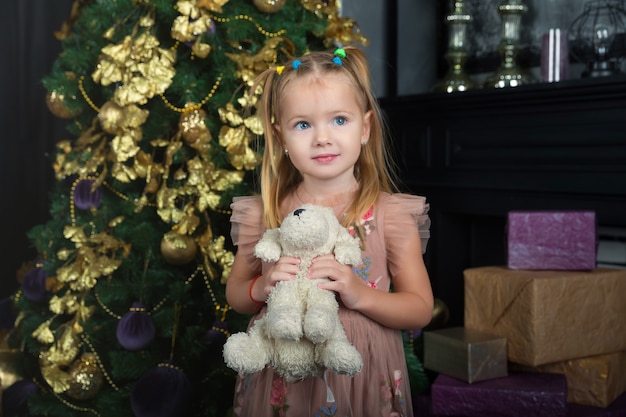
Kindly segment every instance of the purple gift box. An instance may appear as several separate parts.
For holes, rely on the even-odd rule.
[[[590,270],[596,268],[597,240],[597,229],[595,212],[589,211],[510,211],[507,217],[507,266],[511,269],[546,270]]]
[[[513,373],[505,377],[477,382],[471,384],[445,375],[439,374],[431,386],[432,411],[434,415],[449,416],[482,417],[488,416],[511,417],[565,417],[567,412],[567,386],[565,376],[561,374],[541,373]]]
[[[626,392],[607,407],[597,407],[568,403],[566,417],[626,417]],[[413,398],[413,408],[415,416],[426,417],[441,417],[432,413],[432,402],[429,394],[421,394]]]

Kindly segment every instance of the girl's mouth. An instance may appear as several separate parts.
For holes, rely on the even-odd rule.
[[[323,155],[319,155],[313,158],[314,160],[318,162],[325,163],[331,162],[338,156],[334,154],[325,154]]]

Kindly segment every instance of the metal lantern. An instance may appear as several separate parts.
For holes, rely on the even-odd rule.
[[[583,76],[597,77],[613,75],[619,72],[619,64],[624,55],[624,41],[626,30],[626,13],[623,0],[593,0],[585,3],[583,13],[574,20],[569,31],[569,41],[572,46],[572,55],[579,60],[588,64],[588,68],[583,72]]]

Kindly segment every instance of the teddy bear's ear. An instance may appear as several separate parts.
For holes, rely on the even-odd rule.
[[[282,248],[279,242],[280,232],[278,228],[267,230],[257,244],[255,245],[254,252],[256,256],[266,262],[276,262],[280,257],[282,252]]]

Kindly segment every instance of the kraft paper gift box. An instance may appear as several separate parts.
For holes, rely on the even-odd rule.
[[[565,375],[567,382],[567,402],[572,403],[597,407],[607,407],[626,391],[626,351],[564,361],[533,367],[526,367],[511,363],[510,370],[556,373],[560,373]]]
[[[507,218],[507,266],[512,269],[551,270],[593,270],[596,266],[597,244],[597,230],[595,213],[590,211],[567,211],[563,212],[553,211],[510,211]]]
[[[556,417],[565,416],[567,411],[566,392],[566,381],[564,376],[560,374],[538,373],[512,373],[505,377],[478,382],[470,384],[455,378],[439,374],[431,385],[431,397],[433,414],[438,416],[495,417],[525,417],[529,416],[540,417]]]
[[[626,350],[626,270],[599,268],[592,271],[542,271],[514,270],[498,266],[465,269],[464,274],[465,299],[464,322],[465,327],[493,334],[507,339],[508,358],[511,362],[533,366]]]
[[[626,417],[626,394],[625,392],[606,408],[589,406],[576,404],[569,404],[568,407],[567,417]]]
[[[482,332],[461,327],[454,327],[432,331],[424,331],[424,368],[458,378],[469,383],[503,376],[507,376],[507,362],[506,339]]]

